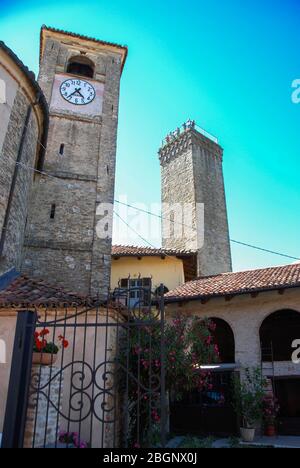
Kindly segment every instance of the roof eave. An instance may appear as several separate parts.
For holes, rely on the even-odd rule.
[[[274,291],[289,289],[293,289],[300,288],[300,282],[293,285],[281,285],[272,287],[264,288],[255,288],[248,290],[224,293],[208,294],[203,294],[195,296],[169,296],[171,297],[164,296],[165,303],[187,302],[204,299],[210,299],[224,297],[224,298],[229,296],[233,297],[243,295],[257,293],[269,292]]]
[[[186,258],[190,257],[193,257],[197,254],[193,252],[189,253],[173,252],[163,251],[160,253],[150,253],[152,252],[146,253],[112,253],[111,256],[112,258],[129,257],[160,257],[164,256],[164,257],[168,256],[180,258],[184,257]]]

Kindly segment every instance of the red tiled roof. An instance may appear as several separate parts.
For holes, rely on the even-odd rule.
[[[186,283],[167,293],[166,298],[171,301],[176,301],[209,297],[228,296],[263,291],[296,287],[300,287],[300,264],[293,264],[291,265],[231,273],[224,273],[219,275],[200,278]]]
[[[113,245],[112,248],[112,257],[131,256],[163,256],[167,255],[174,256],[188,256],[192,255],[196,253],[196,251],[190,250],[178,250],[157,248],[137,246]]]
[[[74,306],[87,305],[92,303],[93,299],[71,292],[67,292],[60,288],[47,285],[44,281],[34,280],[24,276],[19,276],[10,283],[7,287],[0,291],[0,308],[9,307],[37,307],[66,306],[64,305]]]

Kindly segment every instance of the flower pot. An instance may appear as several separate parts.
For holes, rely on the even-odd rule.
[[[33,357],[32,362],[34,365],[38,365],[49,366],[55,364],[56,360],[57,360],[57,356],[56,354],[46,353],[33,352]]]
[[[255,428],[240,428],[240,431],[242,439],[245,442],[253,442],[255,435]]]
[[[276,431],[275,426],[274,424],[270,424],[266,426],[265,431],[265,435],[269,437],[273,437],[276,436]]]

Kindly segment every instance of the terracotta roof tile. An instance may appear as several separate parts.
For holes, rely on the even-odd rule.
[[[43,281],[33,279],[23,276],[19,276],[13,280],[10,284],[0,291],[0,308],[9,307],[46,307],[63,306],[67,305],[72,306],[76,306],[92,304],[95,300],[82,295],[68,292],[60,288],[48,285]]]
[[[294,264],[290,265],[230,273],[224,273],[219,275],[199,278],[184,284],[171,291],[166,294],[166,299],[170,301],[174,301],[231,295],[235,295],[269,290],[290,288],[300,286],[300,264]]]
[[[162,256],[166,255],[175,256],[188,256],[192,255],[196,253],[196,251],[190,250],[179,250],[167,249],[147,247],[137,246],[113,245],[112,248],[112,257],[131,256]]]

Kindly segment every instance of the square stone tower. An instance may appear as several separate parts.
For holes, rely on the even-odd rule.
[[[50,120],[47,147],[42,173],[36,175],[31,197],[26,233],[22,271],[34,277],[42,278],[52,283],[85,295],[105,295],[110,281],[112,215],[112,206],[114,198],[115,170],[120,78],[127,54],[127,48],[114,44],[43,26],[41,30],[40,65],[39,83],[49,104],[50,112]]]
[[[222,162],[223,152],[216,139],[202,130],[197,132],[195,122],[190,120],[180,128],[168,135],[163,142],[159,152],[161,167],[162,197],[162,242],[163,248],[194,250],[198,250],[198,276],[207,276],[232,271],[232,265],[226,203],[225,197]]]

